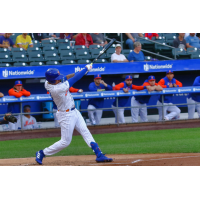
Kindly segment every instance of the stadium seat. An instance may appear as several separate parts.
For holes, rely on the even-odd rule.
[[[0,63],[0,67],[10,67],[13,66],[9,63]]]
[[[89,49],[91,53],[93,49],[98,49],[99,50],[103,49],[103,47],[99,45],[91,45],[90,44]]]
[[[6,48],[0,48],[0,53],[10,53],[10,51]]]
[[[106,33],[106,37],[110,38],[111,39],[115,38],[116,40],[120,41],[121,40],[121,36],[119,35],[122,33]],[[109,42],[108,39],[107,41]]]
[[[16,62],[28,62],[28,57],[26,56],[26,52],[14,52],[13,55],[13,61]]]
[[[57,61],[50,61],[46,62],[46,65],[60,65],[61,63]]]
[[[9,54],[0,54],[0,63],[2,62],[5,63],[9,63],[14,61],[12,60]]]
[[[42,54],[41,53],[33,52],[28,52],[29,57],[29,61],[34,62],[43,62],[44,60],[44,58]]]
[[[173,46],[173,42],[175,38],[176,40],[176,36],[177,37],[175,33],[170,33],[172,34],[168,33],[170,34],[165,34],[164,36],[167,44],[171,46]]]
[[[43,53],[47,52],[51,52],[58,53],[58,50],[53,46],[47,46],[43,48]]]
[[[37,47],[41,48],[42,46],[40,42],[36,40],[33,40],[33,47]],[[27,50],[30,48],[31,48],[30,46]]]
[[[41,42],[43,47],[50,46],[55,46],[53,47],[57,46],[56,41],[54,40],[42,40]]]
[[[94,63],[107,63],[109,62],[105,59],[96,59],[98,60]]]
[[[189,59],[190,58],[190,54],[186,53],[188,52],[181,48],[175,48],[173,49],[172,50],[172,54],[175,55],[176,55],[177,59]]]
[[[124,49],[123,48],[122,53],[125,57],[129,57],[127,56],[131,53],[130,52],[134,51],[130,49]]]
[[[112,54],[115,53],[115,48],[111,48],[109,49],[108,49],[106,53],[107,55],[107,57],[111,57]],[[102,58],[102,57],[101,56],[101,58]]]
[[[187,53],[190,54],[200,54],[200,49],[196,48],[197,47],[193,47],[191,48],[187,48]]]
[[[12,54],[16,53],[20,53],[27,54],[27,51],[22,48],[12,48],[11,50]]]
[[[49,52],[44,52],[44,57],[46,61],[60,61],[60,55],[59,57],[57,53]]]
[[[70,47],[72,46],[65,45],[61,45],[58,47],[58,51],[60,54],[60,51],[64,50],[68,50],[72,51],[74,50]]]
[[[75,64],[77,63],[73,60],[64,60],[63,59],[62,64]]]
[[[33,48],[28,48],[27,51],[28,55],[30,52],[35,52],[41,54],[42,54],[42,52],[41,48],[37,47],[31,47]]]
[[[31,61],[30,66],[36,66],[45,65],[44,62],[32,62]]]
[[[58,39],[57,42],[58,47],[59,46],[64,44],[65,45],[70,46],[70,41],[67,39]]]
[[[16,62],[12,65],[15,66],[29,66],[27,63],[23,62]]]
[[[101,50],[97,49],[93,49],[91,53],[92,55],[92,57],[93,59],[97,57],[99,54]],[[100,59],[103,59],[108,58],[107,55],[108,54],[103,53],[105,54],[101,55]]]
[[[67,54],[71,52],[72,53],[74,53],[70,50],[58,50],[58,53],[61,54]]]
[[[81,59],[82,60],[78,60],[78,64],[87,64],[91,63],[91,60],[87,60],[89,59],[85,60]]]
[[[75,45],[74,47],[74,51],[81,50],[87,50],[88,48],[86,46],[82,45]]]
[[[151,61],[152,57],[150,56],[145,56],[145,60],[147,61]]]
[[[83,50],[79,50],[75,52],[76,54],[76,58],[79,59],[83,59],[88,60],[86,59],[91,59],[91,54],[87,51]]]
[[[76,58],[74,54],[72,53],[74,52],[69,51],[68,52],[64,52],[60,54],[61,60],[75,60]]]
[[[195,53],[197,54],[191,54],[191,59],[200,59],[200,53]]]

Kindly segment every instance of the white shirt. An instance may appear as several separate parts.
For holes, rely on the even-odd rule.
[[[119,54],[113,53],[111,56],[111,62],[113,62],[113,60],[123,61],[127,58],[122,54],[118,55]]]
[[[23,129],[33,129],[38,128],[38,125],[36,119],[32,116],[29,117],[31,118],[25,117],[27,116],[22,115],[22,121]],[[18,127],[21,127],[21,118],[19,117],[17,121]]]
[[[69,91],[69,85],[68,81],[66,81],[63,83],[61,83],[61,82],[55,85],[49,84],[47,80],[45,83],[45,87],[47,91],[49,91],[50,94],[53,99],[53,100],[57,106],[57,108],[59,111],[63,111],[63,112],[74,107],[75,107],[74,99],[73,98]]]

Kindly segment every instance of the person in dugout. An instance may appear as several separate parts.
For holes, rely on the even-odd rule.
[[[120,83],[117,86],[116,84],[114,90],[121,90],[125,93],[126,93],[130,92],[128,91],[133,89],[137,90],[141,90],[146,89],[151,86],[137,86],[132,84],[132,76],[128,75],[125,77],[125,81]],[[117,109],[115,109],[116,107],[116,98],[115,101],[113,103],[112,108],[114,108],[113,111],[115,115],[115,123],[117,123],[117,121],[119,121],[119,123],[125,123],[124,114],[124,108],[119,108],[118,111],[118,120],[117,119]],[[130,96],[126,97],[119,97],[118,100],[118,107],[122,107],[131,106],[129,105],[125,105],[128,103]]]
[[[58,120],[56,116],[57,108],[56,104],[55,104],[53,100],[53,109],[54,113],[53,111],[55,126],[56,128],[61,126],[59,124],[58,121]],[[82,93],[83,91],[83,89],[78,89],[71,87],[69,89],[70,93]],[[70,79],[71,78],[76,74],[74,73],[72,74],[70,74],[63,78],[63,80],[60,80],[63,82]],[[50,94],[48,90],[47,93],[48,94]]]
[[[177,106],[173,106],[172,100],[173,94],[166,94],[168,95],[164,95],[164,120],[169,121],[167,120],[178,119],[180,116],[180,110]],[[162,88],[182,87],[182,83],[174,78],[174,74],[172,70],[168,70],[166,73],[166,77],[162,78],[158,83]],[[156,108],[158,108],[159,116],[159,121],[163,120],[162,119],[163,114],[163,110],[162,106],[160,106]],[[157,103],[157,105],[162,105],[162,95],[160,95],[160,97]]]
[[[103,108],[104,106],[104,98],[90,98],[88,104],[88,116],[92,125],[98,125],[100,122],[102,116],[103,110],[96,110],[94,109]],[[112,87],[103,81],[101,75],[99,74],[95,75],[94,76],[94,82],[90,83],[89,87],[89,91],[94,92],[103,91],[107,90],[106,91],[112,90]]]
[[[147,116],[147,108],[146,106],[149,101],[151,97],[151,95],[146,95],[142,96],[136,96],[131,98],[131,107],[133,106],[137,106],[141,108],[131,108],[131,112],[132,120],[133,123],[138,122],[138,116],[140,115],[141,122],[146,122],[148,121]],[[145,80],[144,84],[143,82],[143,86],[150,86],[146,88],[149,92],[154,91],[162,91],[163,89],[159,84],[155,82],[155,76],[151,76],[153,75],[149,76],[147,80]]]
[[[14,82],[16,83],[15,84],[14,87],[9,90],[8,92],[9,96],[15,96],[17,98],[21,98],[19,97],[25,96],[27,97],[31,95],[31,93],[23,88],[23,86],[22,81],[18,80]],[[20,113],[20,103],[14,102],[16,103],[10,103],[8,104],[8,108],[7,112],[10,113],[14,114],[15,113]],[[19,125],[19,123],[18,122],[14,123],[9,122],[9,129],[12,130],[17,130]],[[19,119],[20,115],[16,116],[17,119]]]

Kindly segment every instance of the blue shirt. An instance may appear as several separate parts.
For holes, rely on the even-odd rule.
[[[194,47],[199,48],[200,48],[200,42],[199,38],[195,36],[193,37],[189,35],[186,39],[186,43],[190,43],[188,44]]]
[[[144,61],[145,59],[143,52],[141,50],[139,53],[135,53],[133,50],[132,52],[130,52],[128,56],[128,60],[130,61],[134,60],[132,61]]]
[[[0,36],[0,44],[7,45],[11,47],[15,44],[14,43],[11,38],[5,38],[4,36]]]
[[[200,93],[190,93],[188,97],[189,99],[190,97],[195,101],[200,102]],[[193,86],[200,86],[200,76],[199,76],[197,78],[196,76],[195,82],[194,80]]]
[[[104,106],[104,98],[91,98],[93,99],[89,99],[88,105],[92,105],[96,108],[103,108]],[[111,86],[107,84],[107,86],[106,88],[103,84],[102,85],[101,82],[99,86],[95,86],[97,85],[93,82],[91,83],[90,83],[89,87],[89,91],[95,92],[99,89],[112,90],[112,87]]]

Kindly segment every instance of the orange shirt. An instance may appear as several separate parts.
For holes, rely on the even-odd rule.
[[[13,88],[9,90],[8,93],[10,96],[14,96],[18,98],[19,98],[24,95],[25,96],[30,96],[31,94],[28,90],[27,92],[24,88],[22,91],[16,92]]]

